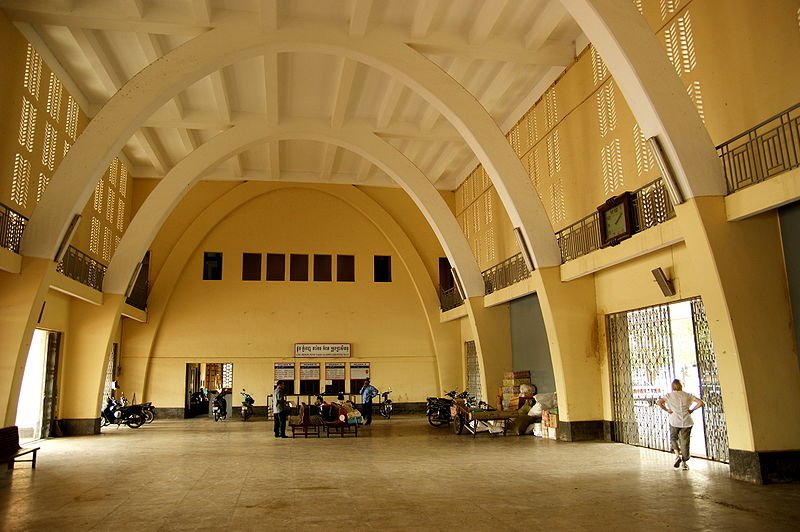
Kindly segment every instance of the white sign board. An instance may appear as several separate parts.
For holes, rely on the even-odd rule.
[[[295,345],[295,357],[351,357],[351,344],[347,343],[317,343],[313,344],[309,343],[299,343]]]
[[[365,379],[369,378],[370,374],[370,363],[350,363],[350,376],[351,380]]]
[[[325,377],[326,381],[337,380],[345,380],[345,363],[325,363]]]
[[[300,363],[300,380],[320,380],[320,363]]]
[[[294,381],[295,377],[295,363],[275,363],[274,370],[274,380],[283,380]]]

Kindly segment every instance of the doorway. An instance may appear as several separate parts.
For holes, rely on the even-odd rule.
[[[694,425],[691,447],[691,455],[724,462],[728,461],[727,433],[714,351],[702,300],[694,299],[608,315],[607,323],[612,375],[612,399],[614,406],[614,441],[666,451],[670,451],[668,415],[656,405],[656,401],[671,389],[671,381],[676,378],[681,379],[685,391],[699,397],[706,403],[706,407],[693,415]]]
[[[219,393],[226,393],[227,413],[230,417],[232,413],[232,403],[231,396],[233,384],[233,363],[186,363],[184,419],[209,414],[211,405]]]
[[[35,329],[24,372],[21,386],[15,423],[19,428],[20,442],[26,442],[44,438],[50,436],[56,409],[58,360],[60,348],[60,333],[48,331],[41,329]]]

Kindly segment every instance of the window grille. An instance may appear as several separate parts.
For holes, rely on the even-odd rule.
[[[38,101],[42,69],[42,60],[38,53],[34,50],[32,45],[28,44],[27,50],[26,65],[23,83],[24,86],[34,100]]]
[[[49,178],[45,173],[40,173],[39,176],[37,191],[37,203],[40,202],[43,195],[49,183]]]
[[[117,222],[116,227],[119,232],[124,232],[124,222],[125,202],[121,197],[118,201],[117,216]]]
[[[624,187],[624,183],[621,150],[619,139],[615,138],[606,146],[602,150],[602,154],[603,182],[605,195],[608,196],[616,190],[620,188]]]
[[[23,208],[27,207],[27,202],[30,183],[31,171],[30,163],[20,154],[16,154],[12,187],[11,199],[18,205]]]
[[[20,115],[20,119],[18,140],[21,146],[25,148],[28,152],[32,152],[34,144],[34,136],[37,112],[35,107],[32,102],[23,96],[22,109]]]
[[[79,115],[79,108],[77,102],[69,95],[67,102],[66,131],[66,133],[70,139],[75,140],[77,137],[77,127]]]
[[[62,86],[60,81],[54,73],[50,73],[50,78],[47,103],[46,108],[48,113],[53,120],[58,123],[60,119],[61,102],[62,94]]]
[[[92,217],[91,223],[90,238],[90,250],[92,253],[99,254],[99,245],[100,225],[100,221],[97,217]]]
[[[46,125],[44,143],[42,153],[42,163],[46,168],[52,172],[54,169],[58,133],[57,131],[50,122],[46,122]]]
[[[102,256],[105,261],[109,261],[112,255],[111,244],[112,246],[112,235],[111,231],[108,227],[104,227],[104,232],[103,245]]]
[[[104,184],[102,178],[97,184],[95,188],[94,197],[94,210],[99,213],[101,212],[102,208],[103,196]]]
[[[640,176],[648,172],[653,168],[655,164],[652,152],[648,143],[638,124],[634,124],[633,129],[633,135],[635,156],[636,160],[637,172]]]
[[[701,92],[700,81],[693,81],[687,88],[687,92],[690,98],[694,104],[701,119],[705,123],[704,109],[702,93]]]
[[[106,207],[106,220],[111,223],[115,222],[114,221],[114,209],[116,201],[115,192],[112,188],[109,187],[106,192],[107,196]]]

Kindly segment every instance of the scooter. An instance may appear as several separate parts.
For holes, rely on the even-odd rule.
[[[452,418],[451,413],[451,407],[456,396],[455,390],[445,394],[447,398],[433,397],[427,397],[426,414],[428,421],[431,426],[438,427],[449,424]]]
[[[393,408],[392,401],[388,396],[392,393],[391,386],[387,390],[381,393],[382,400],[379,407],[379,411],[380,415],[390,420]]]
[[[241,413],[243,421],[246,421],[253,415],[254,411],[253,406],[255,401],[252,396],[243,389],[241,393],[242,397],[242,402]]]
[[[225,398],[225,394],[220,394],[213,400],[212,407],[212,412],[215,422],[227,418],[227,402]]]
[[[107,397],[105,406],[101,411],[100,421],[102,426],[107,426],[113,424],[119,425],[124,424],[131,428],[140,428],[145,422],[145,417],[142,410],[142,405],[136,405],[124,406],[122,402],[116,401],[112,396]]]

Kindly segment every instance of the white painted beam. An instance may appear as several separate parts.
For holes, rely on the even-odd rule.
[[[351,35],[356,36],[363,36],[366,32],[368,28],[370,12],[372,8],[373,0],[353,0],[352,5],[349,30]]]
[[[390,79],[388,88],[387,88],[378,113],[376,125],[377,129],[383,129],[387,127],[391,121],[403,92],[405,88],[402,83],[395,79]]]
[[[542,7],[540,14],[526,34],[523,39],[523,44],[526,48],[534,50],[543,46],[550,38],[553,32],[563,20],[569,16],[564,9],[559,0],[548,0],[546,4]]]
[[[493,0],[491,1],[483,2],[475,17],[473,24],[470,30],[468,39],[470,43],[477,44],[484,42],[489,36],[503,12],[508,4],[508,0]]]
[[[411,35],[414,37],[423,37],[427,35],[429,31],[439,5],[439,0],[418,0],[417,7],[414,14],[411,31]]]
[[[342,63],[335,93],[332,113],[331,124],[334,127],[341,127],[344,122],[347,109],[358,63],[348,58],[342,58]]]

